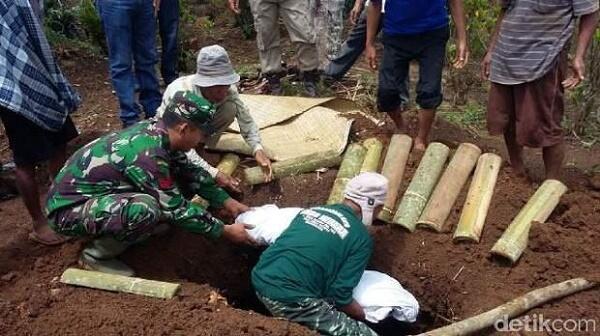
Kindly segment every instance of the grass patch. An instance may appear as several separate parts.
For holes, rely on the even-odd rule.
[[[444,108],[438,113],[439,115],[448,121],[462,127],[479,130],[485,129],[486,123],[485,106],[475,102],[469,102],[463,109],[457,109],[456,107]]]

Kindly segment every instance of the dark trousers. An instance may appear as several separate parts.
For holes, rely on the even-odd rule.
[[[383,112],[393,112],[403,104],[400,94],[408,93],[407,82],[409,75],[409,65],[412,60],[417,60],[419,64],[419,78],[416,89],[417,93],[416,103],[423,109],[436,109],[443,100],[441,82],[443,69],[445,60],[446,46],[449,36],[449,27],[445,27],[418,34],[404,35],[383,35],[384,53],[379,72],[378,103],[379,110]]]
[[[177,42],[179,23],[179,0],[161,0],[160,8],[158,15],[159,34],[161,39],[162,48],[161,65],[161,74],[164,81],[167,86],[178,77],[177,67],[178,57]]]
[[[338,80],[344,77],[345,75],[361,55],[365,49],[367,33],[367,12],[366,6],[341,48],[338,54],[327,66],[324,74]],[[381,21],[378,30],[378,34],[381,29]]]

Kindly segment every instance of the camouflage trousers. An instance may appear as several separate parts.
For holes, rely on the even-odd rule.
[[[125,193],[121,194],[113,194],[91,199],[80,205],[70,208],[59,210],[49,216],[49,225],[58,233],[69,236],[77,236],[90,235],[94,236],[111,235],[117,240],[129,242],[135,242],[143,240],[150,236],[161,218],[161,210],[157,200],[148,194],[136,193]]]
[[[377,334],[364,323],[353,319],[344,313],[337,310],[330,304],[324,300],[313,298],[306,298],[294,303],[285,303],[273,300],[256,293],[258,297],[272,314],[276,317],[285,318],[317,331],[322,335],[343,336],[376,336]]]

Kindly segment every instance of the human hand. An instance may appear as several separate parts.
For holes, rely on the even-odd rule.
[[[362,10],[361,2],[360,1],[356,1],[355,5],[352,9],[349,15],[349,20],[352,25],[355,25],[357,21],[361,14]]]
[[[236,14],[240,14],[241,12],[239,6],[239,0],[228,0],[228,5],[229,9],[235,13]]]
[[[468,63],[469,57],[469,51],[468,44],[466,40],[467,39],[460,39],[456,41],[456,45],[457,49],[456,52],[456,57],[453,62],[453,67],[457,69],[461,69]]]
[[[369,43],[366,47],[365,52],[369,65],[372,70],[376,70],[377,68],[377,52],[375,46]]]
[[[481,75],[483,79],[489,79],[490,73],[491,57],[492,59],[491,52],[488,51],[484,57],[481,64]]]
[[[264,150],[258,150],[255,154],[255,159],[259,165],[260,165],[266,177],[266,181],[264,182],[269,182],[272,180],[273,176],[272,168],[272,164],[270,160],[267,156]]]
[[[225,201],[223,205],[224,209],[230,213],[233,217],[237,217],[238,215],[247,211],[251,209],[246,205],[232,198],[230,198]]]
[[[161,0],[153,0],[154,13],[155,17],[157,16],[160,9]]]
[[[248,234],[247,229],[252,229],[254,226],[242,223],[235,223],[233,224],[224,226],[223,237],[233,243],[240,244],[244,244],[252,246],[256,246],[259,244]]]
[[[585,63],[583,58],[577,57],[573,59],[573,60],[569,68],[571,69],[572,73],[571,77],[568,78],[563,81],[562,84],[565,89],[573,89],[581,83],[585,78]]]
[[[216,183],[221,187],[229,189],[237,193],[241,193],[240,184],[240,180],[238,179],[223,173],[224,172],[219,171],[216,176],[215,179]]]

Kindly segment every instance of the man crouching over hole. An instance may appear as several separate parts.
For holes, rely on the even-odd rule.
[[[201,207],[188,201],[181,187],[186,186],[185,194],[198,194],[208,201],[211,207],[224,208],[234,216],[249,208],[230,197],[227,193],[216,185],[214,179],[203,169],[188,160],[185,153],[196,146],[211,134],[210,123],[215,111],[212,103],[190,92],[177,92],[162,118],[143,121],[124,130],[108,134],[79,149],[67,162],[57,176],[49,192],[46,208],[50,227],[60,234],[71,236],[91,235],[97,237],[83,250],[80,261],[86,268],[104,272],[131,276],[135,272],[125,264],[115,259],[131,244],[144,240],[157,231],[159,222],[174,224],[194,233],[199,233],[214,239],[222,237],[237,243],[253,243],[242,224],[225,225]]]
[[[345,190],[345,198],[342,203],[311,208],[301,211],[276,241],[263,254],[252,272],[252,282],[258,297],[275,317],[282,317],[309,327],[325,335],[378,335],[362,322],[365,316],[362,308],[352,297],[353,290],[359,282],[372,253],[373,243],[366,228],[382,208],[387,194],[388,182],[384,176],[374,173],[363,173],[350,180]]]

